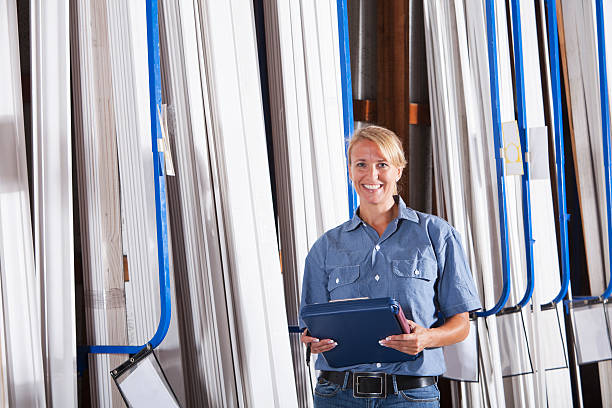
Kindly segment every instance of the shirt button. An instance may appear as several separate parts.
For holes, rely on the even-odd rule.
[[[336,281],[335,281],[337,285],[339,282],[339,278],[336,278]],[[417,270],[417,272],[418,272],[418,271]]]
[[[380,278],[379,275],[376,275],[375,278],[376,281],[379,281]]]
[[[414,272],[414,275],[418,275],[416,276],[420,275],[420,272],[417,268]]]
[[[381,363],[376,363],[376,367],[379,368],[381,367]]]
[[[377,251],[380,250],[380,246],[378,245],[376,245],[375,248]]]

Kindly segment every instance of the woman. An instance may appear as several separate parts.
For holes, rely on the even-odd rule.
[[[380,345],[413,355],[422,352],[415,360],[395,363],[377,363],[338,368],[329,367],[324,357],[317,358],[315,369],[321,370],[314,396],[315,407],[339,407],[372,406],[373,400],[354,397],[354,387],[380,387],[380,378],[373,378],[378,384],[368,384],[368,377],[360,377],[359,385],[354,385],[353,372],[384,372],[384,391],[375,402],[377,407],[439,407],[438,376],[445,372],[442,347],[462,341],[469,333],[468,313],[481,307],[457,232],[443,219],[408,208],[397,194],[397,183],[406,164],[400,141],[392,131],[378,126],[368,126],[356,132],[348,146],[349,176],[360,199],[360,206],[352,219],[326,233],[313,245],[306,259],[302,290],[302,305],[327,302],[331,300],[362,297],[376,298],[391,297],[399,301],[412,329],[410,333],[391,336],[380,340]],[[312,354],[318,354],[339,346],[333,339],[319,339],[309,336],[305,329],[300,340],[310,346]]]

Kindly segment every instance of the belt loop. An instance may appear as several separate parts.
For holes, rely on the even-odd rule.
[[[342,388],[342,390],[346,390],[349,377],[349,376],[351,372],[349,371],[345,371],[345,377],[344,382]]]
[[[398,394],[397,381],[396,375],[392,375],[392,381],[393,385],[394,395],[396,395]]]

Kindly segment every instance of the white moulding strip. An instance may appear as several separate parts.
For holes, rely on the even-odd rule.
[[[40,280],[42,331],[43,341],[42,345],[48,406],[77,407],[76,354],[76,331],[74,265],[71,123],[69,22],[69,10],[68,1],[49,2],[34,0],[30,3],[31,21],[32,101],[34,209],[36,266]]]
[[[288,407],[297,406],[295,384],[290,362],[291,357],[277,244],[271,198],[258,66],[252,5],[250,1],[234,0],[227,2],[203,1],[202,25],[204,29],[209,105],[212,128],[211,136],[219,177],[222,218],[225,228],[228,262],[228,278],[232,292],[238,347],[236,355],[241,363],[236,372],[241,378],[242,393],[247,405]]]
[[[236,383],[234,373],[223,272],[223,266],[215,202],[207,144],[207,133],[199,61],[198,39],[202,34],[195,18],[194,4],[187,2],[164,1],[161,6],[161,31],[162,71],[164,98],[168,102],[169,132],[175,160],[176,177],[169,180],[168,188],[170,217],[172,226],[173,262],[178,302],[176,313],[181,334],[181,350],[185,373],[186,400],[190,406],[237,406]]]
[[[3,0],[0,4],[0,88],[4,91],[0,103],[0,184],[0,268],[2,308],[2,338],[0,342],[0,369],[0,401],[7,406],[42,407],[46,406],[42,355],[41,350],[40,307],[35,269],[26,158],[17,18],[15,1]]]
[[[116,139],[108,136],[115,134],[116,128],[113,107],[110,58],[108,46],[108,25],[105,1],[80,0],[72,3],[72,52],[75,143],[80,223],[87,334],[88,344],[127,344],[127,329],[122,250],[117,153]],[[123,401],[115,386],[111,384],[110,369],[120,364],[127,357],[123,355],[89,355],[89,364],[91,403],[93,407],[122,406]]]
[[[108,45],[109,62],[112,74],[112,106],[115,118],[118,156],[123,247],[122,253],[126,258],[129,277],[129,294],[134,308],[130,311],[134,317],[133,324],[128,331],[128,342],[132,345],[142,345],[154,336],[159,320],[160,312],[158,280],[157,250],[153,172],[153,157],[151,153],[151,132],[149,110],[148,69],[145,2],[138,3],[109,1],[106,5],[109,38]]]

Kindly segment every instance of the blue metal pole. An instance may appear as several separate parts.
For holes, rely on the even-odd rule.
[[[495,6],[493,0],[486,0],[486,11],[490,83],[491,101],[493,124],[494,141],[496,158],[496,169],[498,185],[498,195],[500,226],[502,259],[503,275],[503,283],[502,292],[498,301],[494,307],[488,310],[477,312],[477,316],[482,317],[486,317],[497,313],[503,308],[509,298],[510,290],[510,270],[507,222],[504,172],[504,164],[503,157],[501,153],[502,146],[498,80],[497,54],[496,39],[495,16]]]
[[[166,197],[164,171],[164,160],[163,153],[158,151],[158,142],[161,138],[161,131],[157,108],[161,106],[161,86],[159,40],[158,9],[156,0],[146,0],[149,77],[150,107],[152,142],[152,147],[154,159],[154,172],[156,215],[160,290],[160,301],[161,311],[159,324],[156,332],[148,343],[154,348],[160,344],[168,331],[171,315],[171,300],[169,266],[167,217],[166,210]],[[80,347],[80,352],[103,354],[135,354],[144,348],[147,344],[140,346],[96,345]]]
[[[354,128],[352,91],[350,58],[349,36],[348,27],[347,0],[337,0],[338,27],[339,37],[340,63],[342,87],[343,111],[344,135],[344,142],[347,165],[349,160],[348,153],[348,142],[352,136]],[[349,217],[352,217],[358,205],[358,200],[356,192],[351,184],[347,169],[348,194],[349,208]]]
[[[609,102],[608,95],[606,62],[605,49],[605,42],[603,8],[602,0],[596,0],[596,14],[597,26],[598,48],[600,91],[601,108],[604,167],[606,187],[606,194],[609,256],[611,261],[610,274],[612,278],[612,211],[611,212],[612,198],[611,186],[612,178],[610,141]],[[612,279],[610,280],[607,288],[601,297],[605,299],[609,298],[612,293]]]
[[[511,0],[512,14],[512,25],[514,41],[514,55],[517,113],[517,119],[524,160],[523,165],[522,187],[523,223],[526,248],[527,286],[523,297],[517,305],[517,307],[525,307],[531,298],[534,288],[533,233],[531,219],[530,192],[530,165],[528,161],[529,143],[527,132],[526,119],[524,67],[522,48],[522,40],[520,10],[520,4],[519,0]]]
[[[570,277],[569,251],[568,234],[568,220],[565,188],[564,161],[564,140],[562,115],[559,59],[559,53],[558,32],[556,12],[556,0],[547,0],[548,18],[548,35],[552,94],[553,98],[554,118],[555,141],[557,180],[557,198],[559,209],[559,221],[561,245],[561,256],[562,276],[561,287],[559,292],[552,302],[554,304],[560,303],[566,295],[569,287]]]

